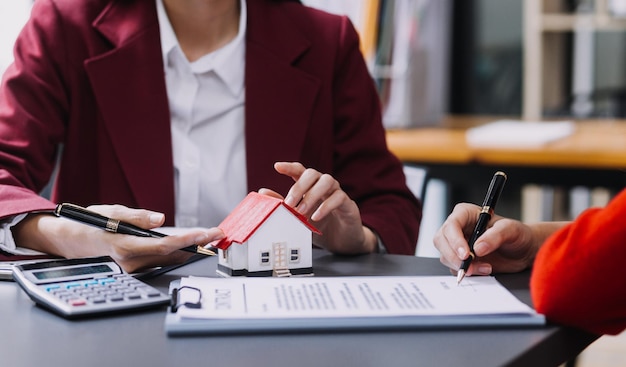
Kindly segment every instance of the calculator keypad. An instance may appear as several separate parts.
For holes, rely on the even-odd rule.
[[[93,305],[99,305],[126,302],[136,302],[148,299],[161,297],[162,293],[156,289],[138,280],[127,274],[119,274],[111,277],[92,279],[81,281],[68,282],[42,286],[48,293],[74,307]]]

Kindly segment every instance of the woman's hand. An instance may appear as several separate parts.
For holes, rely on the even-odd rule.
[[[494,215],[490,221],[487,229],[477,240],[474,245],[475,259],[468,270],[467,275],[488,275],[494,272],[515,272],[523,270],[531,265],[539,248],[547,236],[563,224],[554,222],[539,223],[531,226],[518,221]],[[441,254],[440,261],[455,273],[459,269],[461,264],[469,255],[468,239],[475,227],[481,208],[475,204],[462,203],[457,205],[434,236],[434,244]]]
[[[104,230],[72,220],[44,214],[30,214],[12,229],[16,245],[67,258],[74,258],[109,255],[126,271],[132,272],[151,267],[182,263],[189,258],[192,254],[178,250],[194,244],[202,246],[224,237],[220,228],[202,229],[190,229],[180,234],[157,238],[140,237],[108,232]],[[95,205],[87,208],[105,216],[127,222],[145,229],[153,229],[161,226],[165,219],[164,214],[142,209],[133,209],[120,205]]]
[[[362,225],[360,213],[356,204],[341,188],[339,182],[330,175],[321,173],[314,169],[304,167],[301,163],[293,162],[276,162],[275,167],[276,171],[292,178],[295,182],[284,199],[285,203],[293,208],[306,217],[322,232],[322,236],[316,235],[314,239],[315,244],[335,253],[348,254],[353,254],[373,252],[377,251],[377,238],[373,231]],[[259,193],[282,198],[280,195],[268,189],[260,189]]]

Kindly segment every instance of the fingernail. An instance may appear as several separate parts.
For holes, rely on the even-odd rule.
[[[305,213],[307,208],[307,205],[305,203],[301,203],[298,207],[299,208],[297,208],[300,213]]]
[[[464,259],[466,258],[468,254],[467,250],[463,247],[457,249],[457,253],[459,257],[459,258]]]
[[[152,213],[149,217],[150,223],[156,225],[160,224],[164,218],[164,214],[160,213]]]
[[[295,200],[293,196],[292,195],[288,195],[285,199],[284,201],[285,203],[286,204],[293,207],[295,204]]]
[[[485,255],[484,252],[486,251],[487,245],[485,242],[479,242],[474,245],[474,251],[477,256],[481,256]]]
[[[487,275],[491,274],[492,270],[492,269],[491,265],[487,264],[483,264],[479,266],[477,270],[479,274],[486,275]]]

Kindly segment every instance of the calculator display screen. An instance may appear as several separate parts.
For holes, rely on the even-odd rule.
[[[80,275],[103,273],[114,271],[111,267],[105,264],[100,264],[98,265],[79,267],[66,268],[50,270],[43,271],[33,272],[33,274],[37,279],[41,280],[57,278]]]

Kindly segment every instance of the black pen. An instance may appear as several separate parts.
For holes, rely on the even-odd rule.
[[[54,209],[54,214],[59,217],[65,217],[79,222],[97,227],[110,232],[144,237],[161,238],[167,236],[166,234],[144,229],[122,221],[106,217],[97,213],[88,210],[77,205],[66,203],[61,203]],[[193,245],[180,249],[184,251],[211,256],[217,255],[215,252],[198,245]]]
[[[475,257],[474,249],[474,245],[476,241],[485,231],[495,209],[496,204],[499,198],[507,178],[506,173],[499,171],[494,174],[492,179],[482,206],[477,223],[468,243],[470,251],[469,255],[462,263],[457,275],[457,285],[461,282],[465,276],[468,269],[472,261]]]

